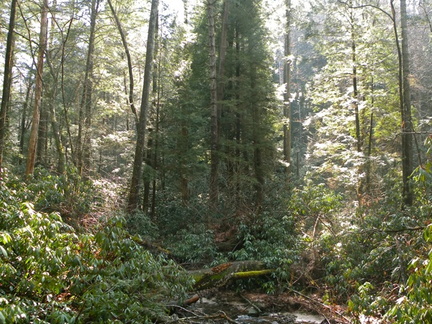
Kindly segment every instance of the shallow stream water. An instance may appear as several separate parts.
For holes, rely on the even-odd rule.
[[[248,315],[241,315],[234,319],[240,323],[246,323],[250,324],[257,323],[269,323],[273,324],[286,323],[309,324],[319,324],[324,321],[324,317],[317,315],[308,314],[296,312],[291,312],[293,313],[287,312],[289,313],[271,313],[267,315],[261,315],[257,317],[253,317]]]
[[[223,294],[210,298],[204,298],[189,308],[192,314],[212,314],[223,313],[234,322],[227,321],[217,321],[219,323],[257,324],[320,324],[326,319],[322,316],[298,311],[289,311],[289,305],[287,305],[286,310],[274,309],[263,303],[258,302],[254,302],[236,295],[229,294],[224,296]],[[216,323],[216,321],[201,321],[200,323]],[[198,323],[196,320],[194,323]]]
[[[259,293],[245,293],[245,295],[227,291],[217,292],[217,295],[207,298],[203,298],[199,301],[185,309],[183,313],[177,314],[179,321],[170,321],[170,323],[195,324],[320,324],[324,323],[339,324],[346,324],[352,322],[350,318],[344,316],[345,311],[343,307],[334,305],[329,312],[330,307],[322,304],[323,308],[314,307],[314,295],[310,300],[298,298],[290,294],[274,295],[270,295]],[[359,323],[368,324],[377,324],[381,323],[380,319],[371,317],[360,316],[358,319]],[[320,315],[315,312],[328,315]]]

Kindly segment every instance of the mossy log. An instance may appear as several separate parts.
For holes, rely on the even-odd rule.
[[[191,276],[195,279],[195,283],[194,287],[196,291],[199,291],[223,287],[230,279],[244,279],[266,275],[273,272],[273,269],[267,269],[262,261],[237,261],[235,262],[230,262],[221,264],[212,268],[196,270],[190,271]]]

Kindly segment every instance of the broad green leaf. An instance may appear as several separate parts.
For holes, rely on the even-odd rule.
[[[1,254],[6,258],[8,257],[8,253],[7,252],[5,248],[4,250],[4,247],[0,245],[0,254]]]
[[[7,244],[12,240],[12,239],[9,233],[5,232],[0,232],[0,243]]]

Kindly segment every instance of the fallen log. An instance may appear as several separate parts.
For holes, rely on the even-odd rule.
[[[207,269],[194,270],[189,272],[195,281],[194,290],[198,292],[213,289],[218,289],[226,285],[230,280],[239,279],[244,279],[262,276],[272,273],[275,270],[266,268],[264,263],[260,261],[238,261],[234,262],[229,262]]]

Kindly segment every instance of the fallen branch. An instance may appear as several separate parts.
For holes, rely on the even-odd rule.
[[[289,290],[305,299],[306,299],[312,302],[329,311],[333,314],[336,314],[339,318],[343,319],[346,324],[351,323],[351,320],[346,317],[340,313],[334,310],[329,306],[321,302],[302,293],[298,291],[291,288],[288,288],[288,290]],[[320,312],[319,313],[323,316],[324,316],[327,321],[329,322],[326,316]]]
[[[240,294],[240,295],[242,298],[243,299],[252,307],[259,313],[257,314],[261,314],[262,313],[261,309],[246,297],[244,295]]]
[[[238,324],[240,323],[230,318],[225,312],[221,311],[220,310],[218,314],[199,316],[194,316],[175,319],[171,321],[167,321],[166,323],[188,323],[194,321],[204,321],[222,319],[230,323],[234,324]]]

